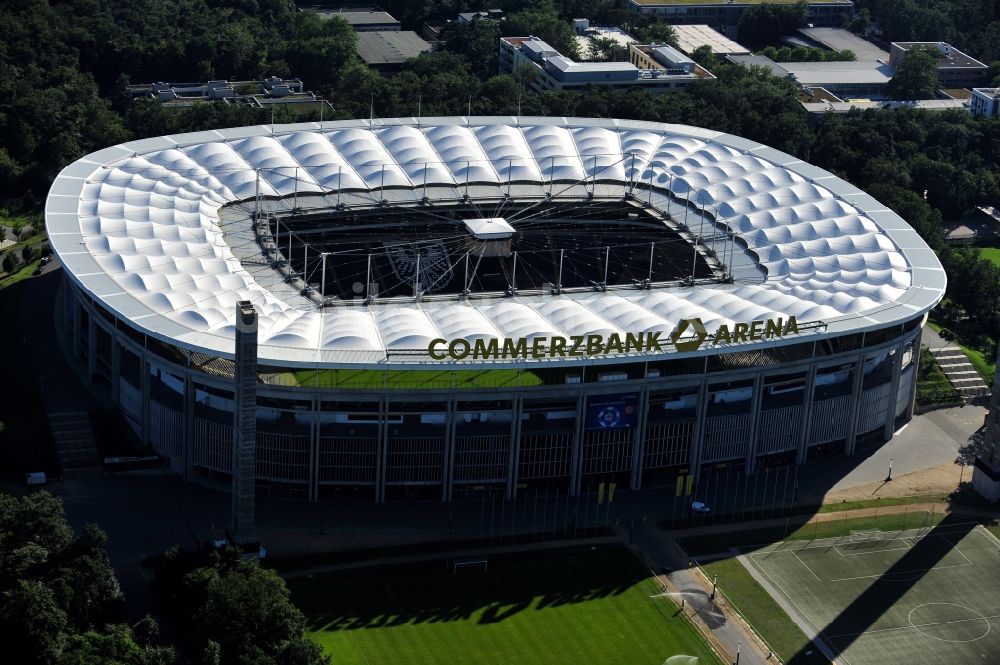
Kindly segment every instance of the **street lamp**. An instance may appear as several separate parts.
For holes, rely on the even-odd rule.
[[[734,661],[734,665],[739,665],[741,649],[742,644],[739,640],[738,643],[735,662]]]
[[[889,463],[889,468],[887,477],[885,479],[886,483],[887,482],[892,480],[892,478],[893,458],[890,458]]]

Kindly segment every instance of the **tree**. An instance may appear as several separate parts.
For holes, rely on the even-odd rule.
[[[690,57],[697,63],[710,71],[714,71],[718,69],[720,61],[714,53],[709,45],[703,45],[698,47],[691,53]]]
[[[564,56],[575,60],[580,58],[576,38],[576,34],[570,24],[560,18],[551,7],[545,3],[539,3],[539,8],[509,14],[502,24],[501,31],[502,36],[524,36],[531,35],[539,37],[557,50]]]
[[[288,663],[294,665],[318,665],[330,662],[319,648],[304,641],[305,617],[289,600],[289,592],[284,582],[275,572],[237,558],[217,566],[198,568],[187,576],[188,598],[197,602],[192,608],[192,629],[202,645],[202,652],[212,650],[211,643],[218,643],[220,663]]]
[[[808,4],[801,0],[794,4],[777,4],[765,3],[752,5],[743,10],[738,23],[737,30],[740,41],[753,49],[758,49],[770,44],[776,44],[782,35],[790,34],[806,24],[808,15]]]
[[[138,631],[120,623],[108,626],[106,632],[91,631],[74,636],[70,639],[59,665],[97,665],[107,663],[118,665],[170,665],[176,661],[176,654],[172,648],[159,646],[151,643],[144,643],[138,639]]]
[[[654,43],[663,44],[668,44],[675,47],[679,45],[676,32],[673,26],[664,21],[653,19],[633,29],[633,36],[640,42],[646,44]]]
[[[5,662],[26,663],[61,663],[77,664],[118,663],[122,665],[162,665],[174,662],[173,651],[153,644],[159,631],[150,617],[137,624],[137,631],[119,623],[125,616],[121,593],[104,548],[107,536],[96,526],[88,525],[75,537],[67,522],[61,501],[47,492],[38,492],[21,497],[0,494],[0,637],[3,641]]]
[[[617,60],[620,52],[621,48],[615,40],[605,37],[597,37],[590,40],[589,51],[589,60],[607,62]]]
[[[904,56],[895,74],[889,82],[887,90],[892,98],[898,100],[908,100],[933,99],[939,86],[937,67],[937,59],[930,51],[918,48],[912,50]]]
[[[499,72],[499,50],[500,22],[488,20],[484,21],[478,20],[470,23],[454,21],[446,25],[441,34],[444,50],[463,56],[472,67],[471,72],[482,80]]]
[[[848,21],[845,27],[852,32],[863,34],[867,34],[871,25],[871,12],[866,8],[864,8],[855,13],[853,17]]]
[[[56,662],[62,654],[66,645],[67,618],[65,612],[60,608],[53,592],[39,580],[17,580],[13,587],[4,591],[0,597],[0,638],[4,645],[4,658],[9,662],[29,665],[34,663],[45,664]]]
[[[991,62],[987,69],[983,75],[983,87],[1000,87],[1000,60]]]
[[[17,269],[19,262],[14,252],[9,252],[4,255],[2,263],[2,267],[5,273],[11,274]]]
[[[335,16],[326,20],[320,19],[315,12],[300,12],[295,15],[295,38],[289,42],[287,49],[288,63],[295,75],[308,82],[311,87],[326,92],[335,83],[346,63],[355,58],[357,40],[356,31],[344,20]]]

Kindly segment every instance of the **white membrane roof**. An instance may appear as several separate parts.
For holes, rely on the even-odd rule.
[[[664,341],[681,319],[700,317],[710,331],[720,324],[793,316],[801,323],[823,321],[823,327],[778,340],[705,347],[695,353],[712,353],[763,344],[798,343],[813,337],[881,328],[925,313],[941,299],[947,281],[937,257],[901,218],[861,190],[810,164],[746,139],[694,127],[607,119],[477,117],[469,118],[402,119],[246,127],[133,141],[95,152],[64,168],[52,186],[46,205],[46,224],[53,248],[76,285],[135,328],[178,347],[232,358],[236,300],[250,300],[259,312],[260,363],[293,367],[404,366],[430,362],[425,352],[431,339],[479,339],[662,331]],[[707,206],[743,240],[766,272],[765,281],[593,292],[345,305],[312,310],[264,287],[233,252],[220,219],[223,206],[255,199],[257,168],[260,172],[260,192],[264,197],[327,196],[331,206],[338,190],[382,199],[394,190],[414,194],[405,200],[418,204],[422,193],[448,192],[450,201],[471,190],[497,199],[512,181],[527,203],[590,180],[623,189],[653,187],[660,201],[669,187],[675,199]],[[566,358],[560,362],[621,362],[632,357]],[[520,365],[547,360],[491,361],[491,365]]]

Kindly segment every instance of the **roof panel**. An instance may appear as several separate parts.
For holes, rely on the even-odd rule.
[[[261,362],[322,365],[420,362],[387,350],[420,350],[433,338],[524,337],[669,330],[682,318],[699,317],[706,323],[791,315],[824,319],[831,331],[844,331],[903,320],[927,310],[942,297],[946,277],[935,255],[907,224],[872,197],[818,168],[751,141],[696,128],[632,121],[544,118],[432,118],[334,122],[270,127],[247,127],[137,141],[103,150],[66,167],[54,182],[46,206],[46,221],[53,247],[71,278],[108,308],[150,334],[202,352],[231,356],[235,300],[249,298],[261,312]],[[392,201],[419,203],[426,171],[429,197],[459,198],[468,178],[470,195],[498,196],[511,181],[510,195],[532,201],[548,193],[551,181],[603,180],[602,188],[581,186],[562,189],[559,196],[618,195],[629,180],[689,196],[741,235],[768,273],[764,284],[662,288],[465,301],[390,302],[303,311],[287,301],[285,291],[266,289],[237,259],[220,228],[220,207],[240,200],[306,191],[368,190],[345,200],[371,203],[371,191],[394,186]],[[659,193],[650,202],[666,201]]]

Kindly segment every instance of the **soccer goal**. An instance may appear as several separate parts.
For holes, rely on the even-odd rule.
[[[462,568],[481,567],[485,573],[488,569],[488,559],[485,557],[475,557],[471,558],[456,559],[452,560],[453,574],[457,574],[458,570]]]

